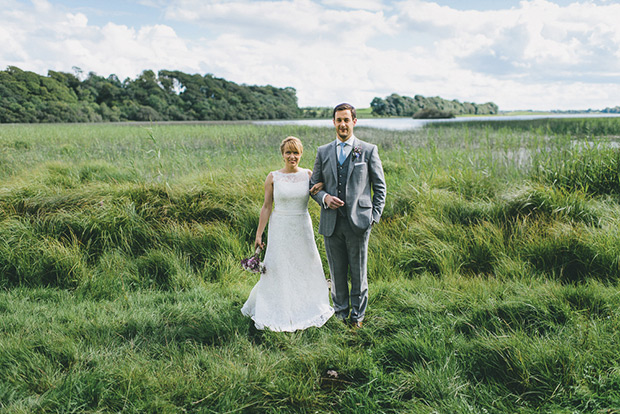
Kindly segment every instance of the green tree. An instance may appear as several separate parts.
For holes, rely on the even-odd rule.
[[[469,102],[462,103],[457,100],[450,101],[439,97],[426,97],[419,95],[415,95],[414,98],[403,96],[394,93],[384,99],[375,97],[371,103],[371,111],[374,116],[398,116],[402,117],[409,116],[427,117],[431,113],[434,117],[438,114],[498,114],[498,109],[497,105],[491,102],[483,104],[477,104]]]
[[[0,122],[88,122],[133,120],[137,121],[174,120],[211,120],[268,119],[291,118],[300,116],[295,88],[276,88],[272,86],[255,86],[239,85],[211,75],[191,75],[178,71],[161,71],[157,74],[151,70],[145,70],[135,80],[125,79],[122,83],[115,74],[105,78],[90,72],[84,79],[80,68],[74,68],[78,76],[63,72],[49,71],[46,77],[14,67],[8,67],[6,71],[0,71]]]

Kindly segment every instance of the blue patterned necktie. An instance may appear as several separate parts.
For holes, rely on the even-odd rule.
[[[346,159],[345,151],[344,150],[345,144],[346,143],[342,142],[339,144],[341,147],[338,159],[339,164],[342,165]]]

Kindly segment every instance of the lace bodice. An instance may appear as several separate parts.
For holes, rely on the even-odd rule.
[[[272,172],[274,184],[274,211],[280,213],[305,213],[307,210],[309,195],[309,179],[308,170],[303,169],[298,172],[288,174],[277,171]]]

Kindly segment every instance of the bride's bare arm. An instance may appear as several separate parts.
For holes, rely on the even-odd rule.
[[[262,237],[271,213],[273,206],[273,176],[271,172],[267,177],[265,181],[265,191],[264,202],[260,212],[259,220],[259,224],[256,233],[254,248],[260,247],[261,249],[264,248],[264,242],[262,241]]]

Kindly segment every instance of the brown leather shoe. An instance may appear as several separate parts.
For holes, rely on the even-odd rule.
[[[355,321],[357,322],[352,322],[352,326],[355,330],[356,329],[362,328],[363,324],[362,321]]]

